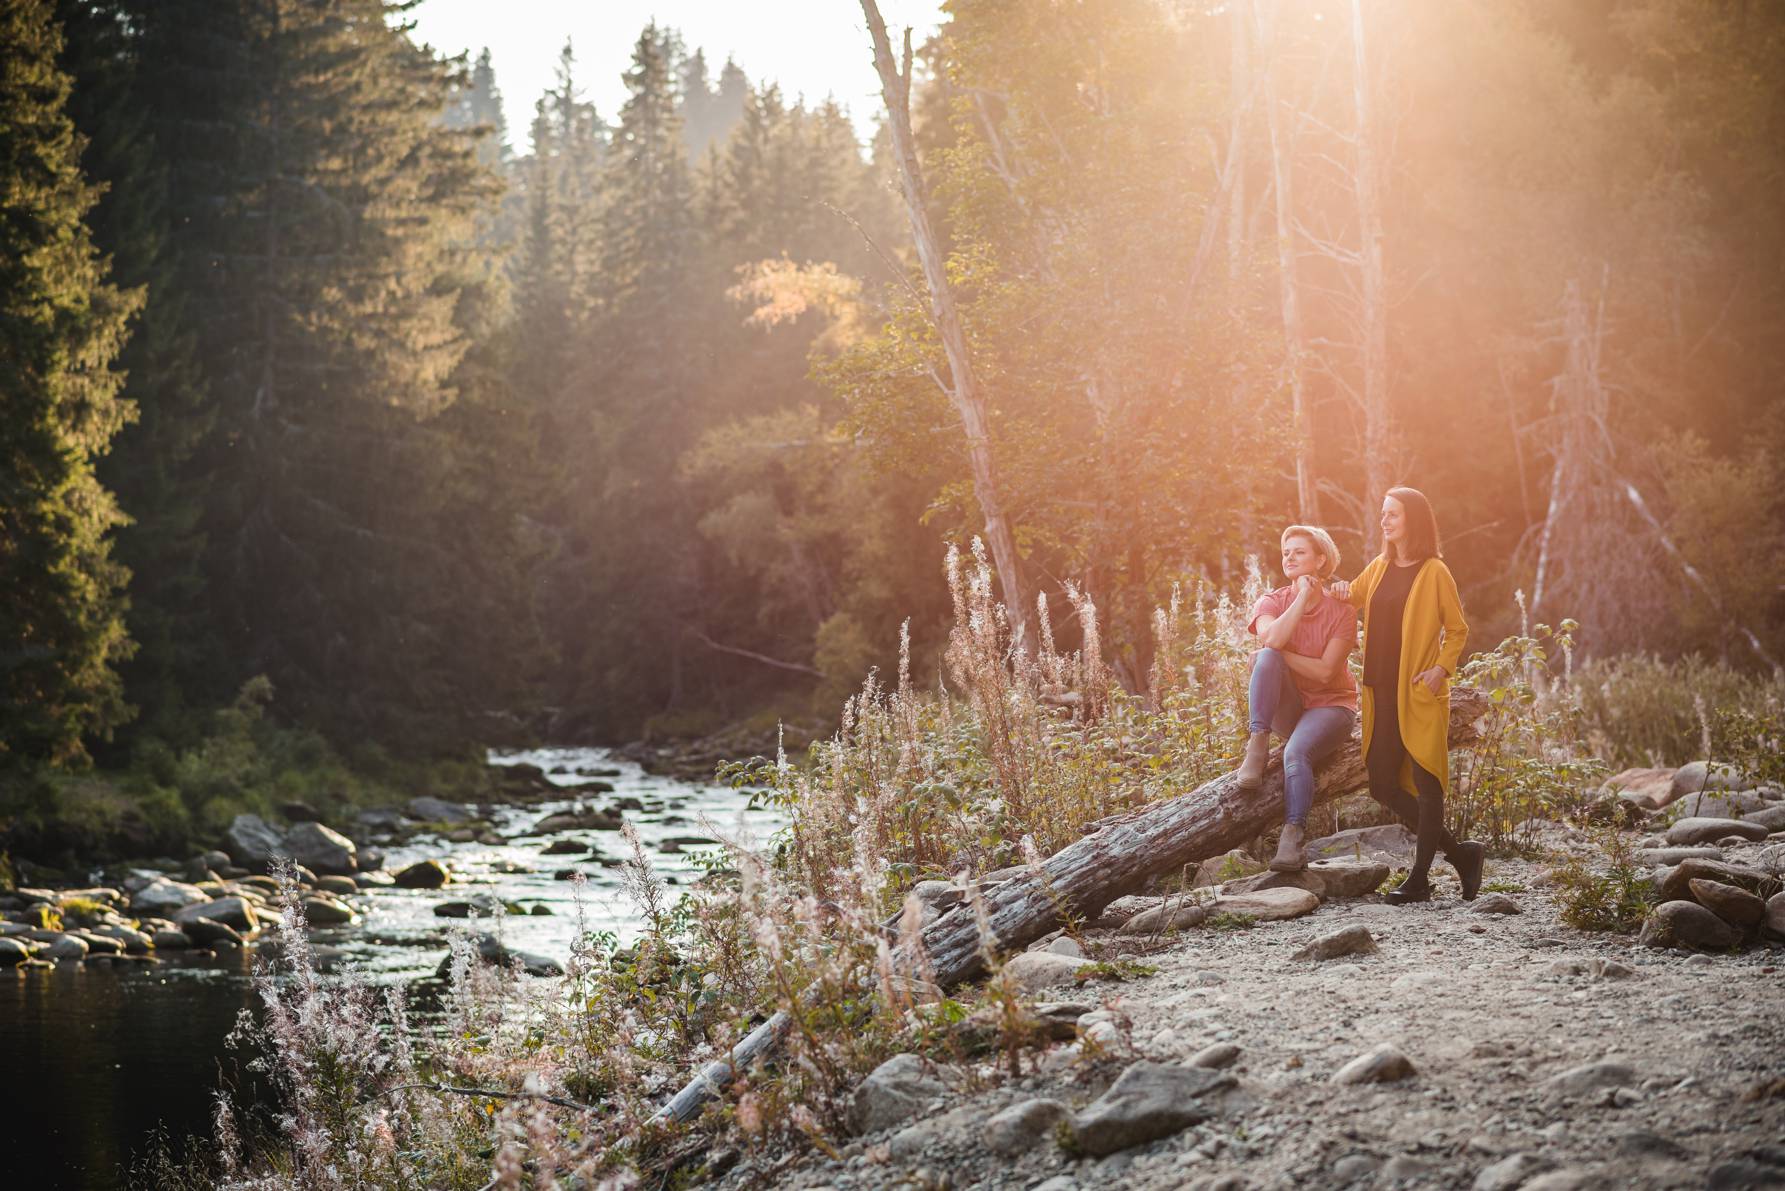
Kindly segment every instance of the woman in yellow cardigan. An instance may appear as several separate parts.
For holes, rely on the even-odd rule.
[[[1385,495],[1381,516],[1383,551],[1353,582],[1334,584],[1331,593],[1361,611],[1364,618],[1364,670],[1362,692],[1362,738],[1371,795],[1417,831],[1415,862],[1404,883],[1385,897],[1395,905],[1430,899],[1429,866],[1440,848],[1459,876],[1465,901],[1477,896],[1485,851],[1480,843],[1456,840],[1444,826],[1444,794],[1448,787],[1449,680],[1460,662],[1468,632],[1454,579],[1441,558],[1436,520],[1426,496],[1414,489],[1397,486]]]

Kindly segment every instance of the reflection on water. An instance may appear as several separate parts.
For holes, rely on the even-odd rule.
[[[249,1057],[223,1044],[242,1009],[257,1007],[249,979],[252,950],[225,959],[171,957],[154,966],[59,965],[54,971],[0,972],[0,1183],[8,1187],[116,1191],[161,1130],[178,1148],[207,1133],[217,1087],[234,1086],[239,1101],[265,1095],[244,1069]],[[447,930],[466,925],[434,917],[433,906],[482,892],[552,913],[505,918],[498,927],[510,947],[564,959],[578,921],[571,883],[554,875],[567,868],[583,874],[582,915],[586,929],[614,931],[624,942],[637,932],[632,909],[619,894],[617,872],[586,856],[543,854],[554,840],[585,839],[611,860],[626,850],[615,831],[579,831],[515,838],[553,810],[575,806],[576,769],[617,768],[613,792],[580,799],[590,809],[632,796],[647,809],[628,812],[659,871],[683,885],[699,875],[694,856],[701,848],[670,841],[718,833],[758,847],[781,821],[773,812],[743,810],[745,800],[733,791],[693,786],[643,774],[636,765],[610,761],[601,750],[557,749],[507,755],[498,760],[538,764],[566,789],[565,801],[499,809],[494,822],[502,844],[454,844],[423,836],[387,850],[390,871],[424,857],[446,858],[456,881],[439,891],[372,889],[353,899],[365,919],[357,928],[312,932],[318,951],[331,968],[350,967],[376,982],[407,984],[431,974],[447,948]]]

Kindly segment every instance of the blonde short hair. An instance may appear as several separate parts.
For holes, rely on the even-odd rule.
[[[1291,537],[1302,536],[1309,539],[1318,553],[1322,555],[1325,561],[1320,573],[1322,578],[1329,578],[1336,572],[1341,560],[1339,551],[1329,533],[1322,528],[1303,525],[1292,525],[1284,529],[1280,537],[1280,546],[1286,543]]]

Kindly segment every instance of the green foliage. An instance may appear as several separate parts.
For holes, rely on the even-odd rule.
[[[1080,966],[1074,974],[1074,981],[1080,984],[1095,980],[1121,982],[1139,979],[1155,974],[1159,970],[1157,966],[1133,960],[1121,960],[1088,962]]]
[[[1604,773],[1604,764],[1582,751],[1581,709],[1569,669],[1576,622],[1566,619],[1555,629],[1539,623],[1531,634],[1508,637],[1492,650],[1477,654],[1461,668],[1460,681],[1488,693],[1490,701],[1477,738],[1452,754],[1453,797],[1446,805],[1451,828],[1462,838],[1486,835],[1489,848],[1529,852],[1534,848],[1533,827],[1538,821],[1566,816],[1584,805],[1586,793]]]
[[[1249,914],[1223,911],[1210,916],[1203,924],[1207,929],[1222,931],[1237,931],[1251,928],[1257,925],[1257,917]]]
[[[1635,863],[1628,839],[1616,829],[1606,831],[1601,839],[1602,855],[1595,857],[1576,855],[1566,858],[1553,872],[1553,882],[1559,896],[1561,920],[1583,931],[1629,934],[1640,928],[1654,904],[1654,889],[1647,872]]]
[[[71,80],[57,63],[62,41],[49,0],[26,0],[0,8],[0,43],[8,47],[0,82],[0,159],[7,173],[0,188],[0,349],[0,525],[0,740],[0,765],[16,770],[21,762],[77,766],[87,760],[86,739],[105,735],[128,717],[116,666],[130,651],[123,618],[125,571],[112,556],[112,531],[127,519],[97,477],[96,465],[135,410],[119,393],[124,377],[112,367],[142,295],[108,283],[106,265],[83,222],[99,196],[78,168],[83,142],[66,113]]]

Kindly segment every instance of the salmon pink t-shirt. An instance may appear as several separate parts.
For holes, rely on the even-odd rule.
[[[1329,642],[1335,639],[1345,640],[1347,653],[1357,644],[1357,612],[1347,603],[1323,592],[1305,608],[1288,644],[1287,651],[1312,658],[1322,657]],[[1358,694],[1355,682],[1347,665],[1336,682],[1323,686],[1299,674],[1291,674],[1304,708],[1335,707],[1358,711]],[[1282,587],[1260,597],[1253,607],[1247,630],[1255,634],[1260,616],[1281,617],[1294,602],[1296,592],[1292,585]]]

